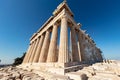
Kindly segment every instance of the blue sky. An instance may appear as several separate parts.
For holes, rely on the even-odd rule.
[[[33,33],[37,31],[43,24],[52,14],[52,13],[56,7],[64,0],[0,0],[0,59],[3,61],[0,63],[12,63],[14,59],[15,58],[21,56],[27,50],[29,43],[29,39]],[[98,47],[100,47],[104,54],[105,58],[110,59],[120,59],[120,30],[120,0],[67,0],[67,2],[74,14],[74,20],[75,18],[76,22],[80,22],[83,26],[82,27],[83,30],[87,30],[87,33],[93,38],[96,43]]]

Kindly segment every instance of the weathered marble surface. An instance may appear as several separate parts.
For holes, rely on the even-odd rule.
[[[55,74],[47,72],[43,72],[31,70],[27,71],[29,70],[24,70],[21,68],[9,66],[8,67],[0,68],[0,80],[120,80],[120,62],[118,61],[108,60],[106,61],[105,61],[101,63],[96,63],[92,65],[82,65],[83,67],[83,69],[77,71],[71,72],[69,72],[63,75]]]

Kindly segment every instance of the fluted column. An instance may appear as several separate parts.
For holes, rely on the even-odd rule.
[[[30,61],[28,62],[32,63],[33,58],[35,49],[36,47],[37,40],[35,40],[33,49],[31,53]]]
[[[82,45],[81,42],[82,44],[82,39],[81,32],[79,30],[78,35],[79,47],[80,53],[79,53],[81,57],[81,61],[84,61],[85,60],[84,51],[82,50],[84,50]]]
[[[41,50],[44,38],[44,35],[41,35],[40,40],[38,44],[38,45],[35,55],[33,62],[38,62]]]
[[[77,40],[76,35],[76,33],[73,25],[71,28],[71,38],[72,50],[72,54],[73,62],[79,62],[80,61],[79,58],[78,49],[77,42],[76,38]]]
[[[50,44],[48,53],[47,62],[56,62],[57,60],[57,52],[56,54],[57,50],[57,37],[58,33],[57,35],[58,30],[56,29],[58,29],[58,25],[56,24],[54,24],[53,27],[52,35]]]
[[[28,49],[24,58],[23,63],[27,63],[27,59],[30,52],[31,46],[31,44],[30,44]]]
[[[36,52],[36,48],[37,49],[40,38],[37,38],[35,45],[31,58],[31,61],[32,63]]]
[[[32,49],[29,57],[29,63],[31,63],[32,58],[34,49],[35,47],[36,41],[36,39],[33,43]]]
[[[39,57],[39,62],[45,62],[47,57],[49,47],[50,37],[50,32],[48,31],[46,31],[46,33],[45,37],[41,51],[40,58]]]
[[[60,38],[60,42],[59,51],[58,62],[63,63],[67,63],[68,61],[68,56],[69,58],[68,53],[68,30],[67,17],[68,16],[64,15],[61,20],[61,25]]]
[[[81,50],[80,47],[79,43],[80,45],[79,40],[77,43],[78,47],[79,59],[81,63],[82,59],[81,56],[82,58],[81,54]]]
[[[34,46],[34,40],[31,45],[31,47],[27,60],[27,62],[30,62],[30,60],[32,53]]]

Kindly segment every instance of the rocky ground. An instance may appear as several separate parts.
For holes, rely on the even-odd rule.
[[[62,76],[61,79],[60,78],[59,76],[59,79],[57,79],[57,75],[56,77],[53,78],[55,79],[51,79],[44,77],[42,77],[36,74],[31,71],[24,70],[20,68],[10,66],[2,68],[0,68],[0,80],[115,80],[120,80],[120,62],[118,61],[106,61],[102,63],[98,63],[91,65],[85,67],[81,70],[74,72],[67,73],[65,76],[67,76],[67,78],[62,79]]]
[[[20,68],[9,66],[8,67],[0,68],[0,80],[43,80],[45,79],[39,76],[38,75],[26,70],[24,70]]]
[[[120,62],[118,61],[108,61],[101,63],[97,63],[87,67],[85,67],[81,70],[77,71],[78,72],[86,74],[88,78],[88,80],[120,80]]]

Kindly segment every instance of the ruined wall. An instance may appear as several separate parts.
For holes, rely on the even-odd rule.
[[[92,62],[101,61],[103,60],[102,55],[102,53],[100,49],[96,47],[96,45],[89,35],[85,33],[85,31],[80,30],[81,41],[80,45],[81,44],[80,48],[81,46],[81,55],[82,61],[88,62]]]

